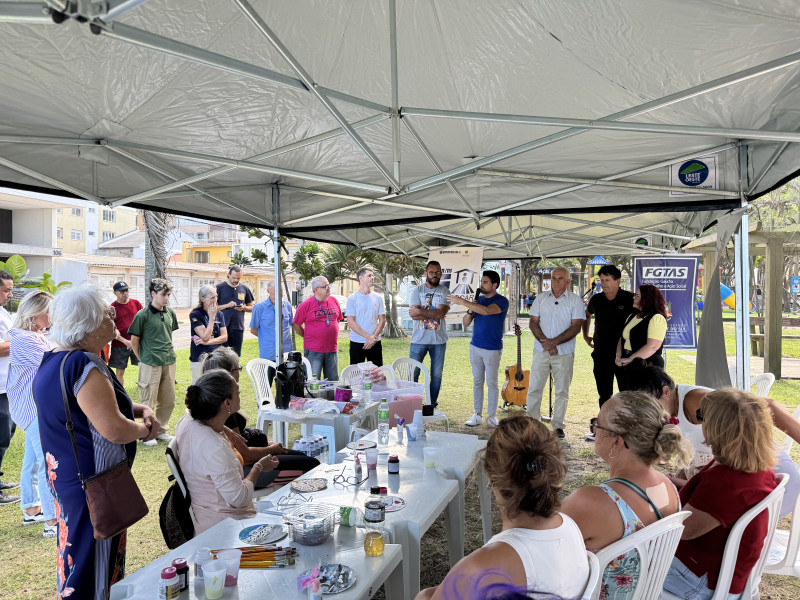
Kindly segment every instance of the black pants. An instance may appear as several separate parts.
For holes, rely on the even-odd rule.
[[[234,330],[228,329],[228,339],[225,345],[235,351],[237,355],[241,356],[241,352],[242,348],[244,331],[242,330]]]
[[[594,363],[593,370],[598,396],[599,407],[602,407],[605,402],[613,396],[613,386],[615,375],[617,380],[618,389],[623,390],[623,383],[622,370],[615,365],[616,348],[600,348],[596,347],[591,354]]]
[[[5,393],[0,393],[0,467],[2,467],[3,457],[7,450],[16,429],[16,426],[10,415],[10,410],[8,398]],[[0,471],[1,476],[3,471]]]
[[[376,342],[376,344],[370,348],[365,350],[364,348],[364,344],[352,341],[350,341],[349,353],[351,365],[360,363],[366,361],[371,361],[375,366],[383,366],[382,348],[381,341]]]
[[[287,454],[277,456],[278,462],[278,467],[270,472],[262,472],[259,476],[254,487],[257,489],[263,489],[274,483],[279,484],[285,484],[290,482],[299,476],[311,470],[320,464],[317,459],[307,456],[300,452],[288,449]],[[252,465],[247,465],[243,467],[245,476],[250,472]]]

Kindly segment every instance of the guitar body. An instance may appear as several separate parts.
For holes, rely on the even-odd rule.
[[[503,385],[502,392],[502,397],[504,401],[504,408],[510,405],[526,406],[530,374],[530,370],[523,370],[521,359],[521,331],[518,325],[515,325],[515,334],[517,337],[517,363],[513,365],[508,366],[505,370],[506,379]]]
[[[518,366],[515,364],[509,366],[505,369],[506,379],[503,385],[502,392],[502,397],[506,405],[513,405],[526,406],[530,374],[530,370],[518,370]]]

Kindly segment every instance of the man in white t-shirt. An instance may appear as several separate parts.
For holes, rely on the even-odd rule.
[[[436,261],[430,261],[426,267],[426,282],[412,289],[409,300],[409,316],[414,320],[414,324],[409,353],[409,357],[422,363],[426,354],[430,355],[431,368],[430,373],[430,404],[437,406],[442,379],[447,339],[445,318],[450,306],[447,300],[449,289],[439,283],[442,275],[441,264]],[[414,381],[418,381],[420,371],[416,369]]]
[[[0,270],[0,470],[2,466],[3,457],[9,446],[16,427],[11,417],[8,398],[6,392],[6,385],[10,361],[9,355],[10,351],[10,338],[9,331],[12,325],[12,318],[4,307],[12,298],[13,278],[7,271]],[[7,494],[6,490],[20,487],[18,482],[0,482],[0,505],[14,503],[20,500],[19,496]]]
[[[558,267],[551,272],[551,290],[543,292],[537,296],[531,307],[529,327],[535,337],[535,341],[527,400],[527,413],[537,420],[541,420],[541,405],[544,388],[552,371],[555,396],[551,423],[559,438],[564,439],[565,418],[574,363],[575,337],[581,331],[585,316],[585,308],[581,297],[568,290],[571,277],[569,271],[563,267]]]
[[[359,290],[353,293],[347,300],[346,309],[347,324],[350,330],[350,364],[356,364],[366,361],[370,361],[377,366],[383,366],[382,349],[380,335],[385,325],[385,304],[382,296],[371,290],[374,280],[374,274],[371,268],[363,267],[357,273],[359,284]]]

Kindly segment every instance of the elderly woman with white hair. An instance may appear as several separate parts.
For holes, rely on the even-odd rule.
[[[217,309],[217,292],[214,286],[206,284],[199,289],[199,303],[191,312],[189,316],[192,332],[190,350],[190,368],[192,384],[196,381],[202,372],[201,361],[203,354],[211,353],[227,341],[228,337],[227,329],[223,313]]]
[[[9,333],[11,339],[7,388],[11,416],[13,420],[25,433],[24,453],[20,479],[21,499],[21,508],[23,512],[23,525],[31,525],[44,521],[43,537],[50,538],[56,535],[55,503],[48,487],[44,458],[39,433],[38,417],[31,390],[32,383],[44,353],[52,348],[45,336],[50,327],[49,308],[53,295],[45,291],[37,290],[28,294],[21,300]]]
[[[152,410],[144,405],[133,403],[125,390],[97,353],[115,337],[114,311],[97,288],[88,284],[61,290],[50,304],[50,338],[57,347],[45,353],[31,387],[39,417],[39,426],[48,479],[55,502],[58,531],[57,558],[57,597],[107,598],[112,584],[124,577],[125,565],[126,531],[106,540],[95,540],[85,493],[79,476],[76,455],[79,459],[81,476],[86,479],[126,459],[131,465],[135,457],[137,440],[149,441],[158,434],[159,424]],[[65,402],[69,409],[74,429],[75,448],[68,431]]]

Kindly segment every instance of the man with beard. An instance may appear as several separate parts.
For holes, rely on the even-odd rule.
[[[450,308],[447,298],[450,290],[439,283],[442,275],[441,264],[436,261],[430,261],[426,267],[426,282],[412,289],[409,300],[409,316],[415,321],[410,346],[410,358],[422,362],[426,354],[430,354],[431,372],[430,388],[431,397],[428,401],[435,407],[438,403],[444,364],[447,338],[445,317]],[[419,371],[415,369],[414,382],[419,380]]]
[[[461,321],[466,329],[474,318],[475,324],[469,350],[473,376],[473,395],[474,413],[470,419],[465,422],[466,426],[474,427],[482,424],[482,412],[484,392],[484,379],[488,390],[487,407],[488,411],[487,426],[494,427],[498,425],[496,414],[499,397],[498,374],[503,345],[502,340],[509,303],[505,297],[497,293],[500,283],[500,275],[494,271],[484,271],[481,279],[480,290],[482,295],[473,302],[454,295],[447,296],[448,303],[462,305],[468,309]]]

